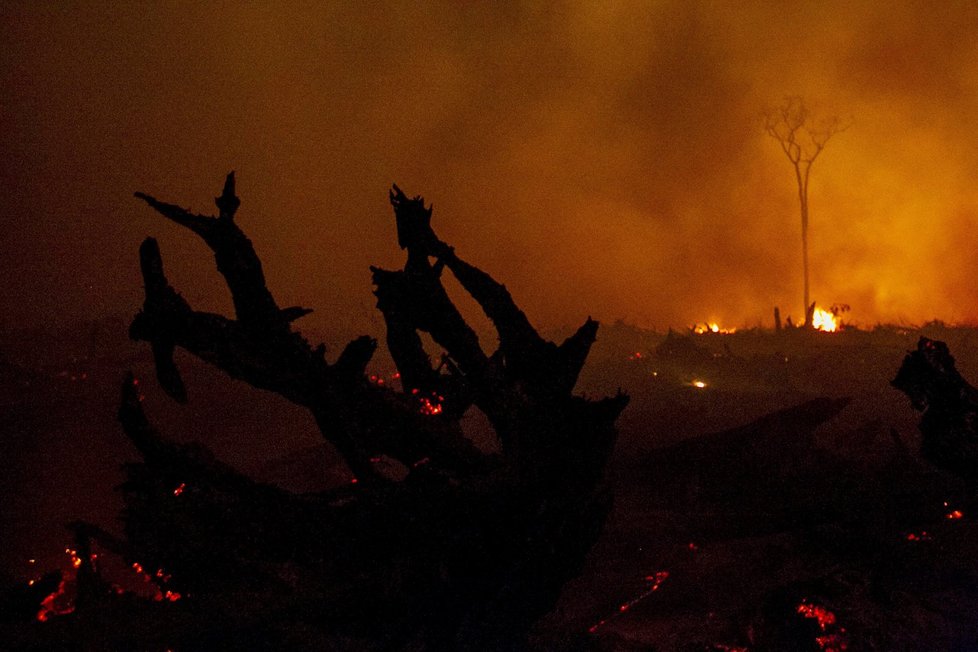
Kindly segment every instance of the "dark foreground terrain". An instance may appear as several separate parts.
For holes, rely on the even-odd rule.
[[[965,378],[978,379],[978,330],[930,325],[922,329],[881,328],[833,333],[746,331],[730,334],[655,334],[619,324],[603,326],[577,390],[593,397],[626,390],[632,401],[618,422],[621,433],[611,467],[616,496],[612,514],[580,577],[566,585],[557,609],[538,624],[532,643],[540,649],[661,650],[901,650],[978,648],[978,537],[975,487],[921,459],[917,415],[904,395],[890,386],[904,356],[922,335],[947,342]],[[118,531],[120,465],[137,457],[116,422],[119,383],[129,367],[147,384],[145,410],[167,435],[208,445],[220,459],[249,475],[301,493],[349,482],[349,471],[323,446],[309,417],[284,401],[231,380],[187,357],[182,360],[190,403],[174,407],[155,387],[149,353],[126,341],[124,320],[110,320],[51,335],[36,332],[5,335],[0,343],[0,451],[5,467],[0,486],[0,559],[6,596],[49,570],[70,565],[68,522],[81,518]],[[25,647],[53,640],[67,615],[25,625],[6,610],[1,637]],[[125,589],[140,590],[131,570],[107,558],[104,567]],[[493,446],[483,421],[474,413],[465,419],[469,434],[480,446]],[[392,371],[378,358],[370,371],[384,379]],[[160,608],[182,608],[168,597]]]

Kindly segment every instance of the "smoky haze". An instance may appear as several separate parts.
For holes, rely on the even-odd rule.
[[[800,224],[792,169],[775,142],[764,134],[761,111],[786,95],[803,95],[816,112],[841,115],[853,125],[831,140],[813,168],[810,192],[812,295],[820,304],[848,303],[856,323],[945,321],[976,322],[975,252],[978,248],[978,127],[978,7],[973,3],[721,3],[684,1],[597,3],[125,3],[4,3],[0,33],[0,153],[2,311],[5,328],[133,312],[142,300],[136,248],[147,234],[159,238],[171,280],[197,310],[229,311],[230,304],[208,251],[188,232],[166,222],[131,196],[135,189],[210,214],[226,171],[236,169],[242,206],[236,218],[255,243],[280,304],[314,307],[303,328],[380,335],[383,330],[370,291],[369,264],[399,264],[386,191],[391,181],[434,202],[436,229],[465,257],[505,282],[532,320],[545,327],[576,323],[588,315],[662,329],[708,319],[735,326],[769,325],[774,304],[797,318],[801,311]]]

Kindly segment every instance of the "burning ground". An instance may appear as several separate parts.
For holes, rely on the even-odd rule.
[[[612,464],[616,498],[614,510],[580,577],[566,585],[557,609],[538,625],[533,641],[539,649],[962,649],[978,642],[974,613],[978,603],[978,533],[974,487],[921,459],[917,417],[906,398],[888,384],[921,333],[948,342],[965,377],[978,377],[978,331],[931,325],[922,331],[893,329],[824,333],[755,331],[657,334],[619,324],[605,327],[577,389],[593,395],[624,387],[633,398],[620,420],[621,436]],[[5,586],[27,589],[42,581],[43,571],[62,566],[69,576],[78,552],[64,523],[82,517],[116,531],[118,464],[132,457],[114,422],[116,373],[124,363],[150,378],[150,359],[125,345],[122,334],[108,322],[94,338],[61,333],[28,357],[6,336],[4,375],[8,456],[12,470],[3,505]],[[291,407],[186,360],[187,382],[210,403],[166,408],[147,379],[146,409],[185,441],[200,440],[242,471],[301,492],[348,482],[347,473]],[[105,575],[146,601],[163,595],[151,623],[131,627],[132,636],[188,625],[187,608],[100,549]],[[8,640],[56,643],[73,622],[55,611],[43,623],[3,625]],[[485,442],[485,424],[475,414],[463,420],[472,439]],[[381,359],[371,373],[392,383],[391,368]],[[37,592],[58,593],[58,583],[49,579]],[[71,610],[61,596],[47,604],[54,609]],[[239,405],[233,413],[207,405]],[[95,637],[119,625],[109,621]]]

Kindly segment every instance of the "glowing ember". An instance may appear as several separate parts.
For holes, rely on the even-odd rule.
[[[911,532],[906,535],[906,541],[923,541],[932,539],[927,531],[921,531],[920,534]]]
[[[388,386],[393,381],[399,381],[401,377],[400,372],[395,372],[386,376],[381,374],[369,374],[367,377],[368,382],[381,387]]]
[[[963,518],[963,512],[957,509],[955,509],[948,512],[945,516],[946,519],[951,520],[957,520]],[[943,507],[950,509],[949,503],[945,500],[943,503]]]
[[[152,576],[148,573],[145,570],[139,563],[133,563],[132,568],[135,573],[141,576],[144,582],[148,583],[152,581]]]
[[[152,574],[146,571],[142,565],[134,562],[131,566],[134,572],[140,575],[144,582],[148,583],[152,582],[157,588],[153,600],[158,602],[165,601],[175,602],[183,597],[180,593],[169,590],[164,591],[161,585],[168,583],[173,577],[162,568],[159,568]],[[120,594],[126,592],[119,586],[115,591]]]
[[[842,633],[838,634],[829,634],[822,636],[818,636],[815,640],[819,647],[827,652],[842,652],[848,649],[848,644]]]
[[[175,602],[183,597],[181,594],[173,591],[167,590],[165,593],[160,591],[153,597],[154,601],[160,602],[166,600],[166,601]]]
[[[806,618],[816,619],[820,628],[824,631],[830,625],[834,625],[836,621],[835,614],[823,606],[805,603],[803,602],[797,606],[796,611]]]
[[[173,491],[173,495],[176,496],[180,496],[184,491],[186,487],[186,483],[180,483]]]
[[[420,400],[420,412],[425,415],[432,416],[437,415],[443,412],[443,407],[441,403],[433,401],[423,396]]]
[[[802,602],[796,608],[796,612],[806,618],[815,620],[823,634],[814,639],[820,649],[826,652],[841,652],[848,649],[848,642],[845,628],[837,627],[837,619],[834,613],[825,607],[807,602]]]
[[[640,352],[635,352],[630,355],[629,355],[628,359],[631,361],[635,361],[642,360],[644,355]]]
[[[833,313],[820,308],[816,307],[812,316],[812,327],[816,330],[827,332],[837,332],[839,325],[837,318]]]
[[[57,588],[40,602],[40,607],[35,617],[39,622],[48,622],[54,617],[70,614],[76,611],[76,597],[78,593],[78,570],[82,565],[82,559],[74,549],[66,547],[64,551],[68,558],[68,567],[62,570],[62,576]],[[155,591],[151,598],[158,602],[175,602],[187,596],[164,586],[173,578],[160,567],[151,575],[139,562],[133,562],[131,566],[132,571],[141,577],[145,583],[152,583]],[[126,589],[115,582],[107,585],[119,596],[127,593]],[[89,553],[89,559],[93,567],[100,557],[97,553]],[[27,586],[35,586],[37,579],[31,579]],[[29,560],[32,565],[34,560]]]
[[[65,615],[73,612],[75,608],[73,602],[66,596],[66,583],[63,579],[56,590],[44,598],[40,605],[40,609],[36,615],[36,619],[41,622],[47,622],[52,616]]]
[[[693,380],[691,383],[692,386],[701,389],[707,387],[707,383],[701,380]]]
[[[600,628],[616,617],[628,611],[637,604],[658,590],[662,584],[669,576],[669,571],[659,571],[652,575],[645,576],[644,580],[648,583],[648,588],[643,592],[634,598],[620,605],[614,614],[597,622],[588,629],[588,633],[594,633]]]
[[[74,596],[77,570],[81,565],[81,560],[78,556],[76,551],[70,548],[66,548],[65,553],[70,558],[70,568],[63,572],[62,578],[56,590],[49,594],[41,601],[39,610],[35,618],[41,622],[47,622],[51,617],[69,614],[75,611]],[[34,585],[32,580],[28,585]]]

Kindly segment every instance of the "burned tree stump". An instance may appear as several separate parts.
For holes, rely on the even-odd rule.
[[[174,400],[187,401],[190,394],[172,357],[176,346],[256,388],[272,391],[309,410],[322,433],[349,465],[355,482],[324,493],[299,495],[253,481],[218,461],[201,446],[177,446],[156,433],[143,413],[137,380],[124,383],[119,419],[144,460],[128,467],[124,488],[126,541],[113,543],[130,561],[165,570],[167,591],[184,598],[173,607],[208,615],[206,622],[193,619],[193,638],[172,641],[177,647],[205,639],[225,648],[261,643],[321,649],[519,649],[534,622],[551,609],[565,581],[577,574],[606,517],[611,500],[603,474],[616,437],[614,422],[628,401],[624,394],[592,402],[572,392],[599,325],[590,318],[561,345],[542,339],[503,285],[459,256],[431,227],[432,209],[394,186],[390,194],[399,245],[408,252],[403,270],[372,269],[377,304],[385,319],[387,343],[403,382],[403,392],[369,383],[364,371],[377,345],[371,337],[356,338],[331,362],[291,327],[309,309],[279,307],[266,285],[260,259],[234,218],[239,205],[232,172],[217,203],[218,217],[203,216],[140,193],[135,194],[162,215],[199,235],[211,250],[233,298],[235,319],[194,310],[166,279],[158,243],[149,237],[139,249],[146,301],[130,327],[130,337],[151,344],[159,383]],[[489,355],[448,296],[440,279],[447,269],[479,304],[499,334],[499,349]],[[486,414],[498,437],[500,454],[484,454],[463,436],[459,418],[473,406]],[[445,352],[437,368],[423,347],[419,332],[427,333]],[[376,461],[383,457],[402,463],[406,477],[390,478]]]
[[[908,396],[914,409],[923,412],[919,427],[922,437],[922,455],[930,462],[971,481],[978,480],[978,390],[966,381],[957,370],[946,343],[921,337],[915,350],[907,354],[897,375],[891,384]]]

